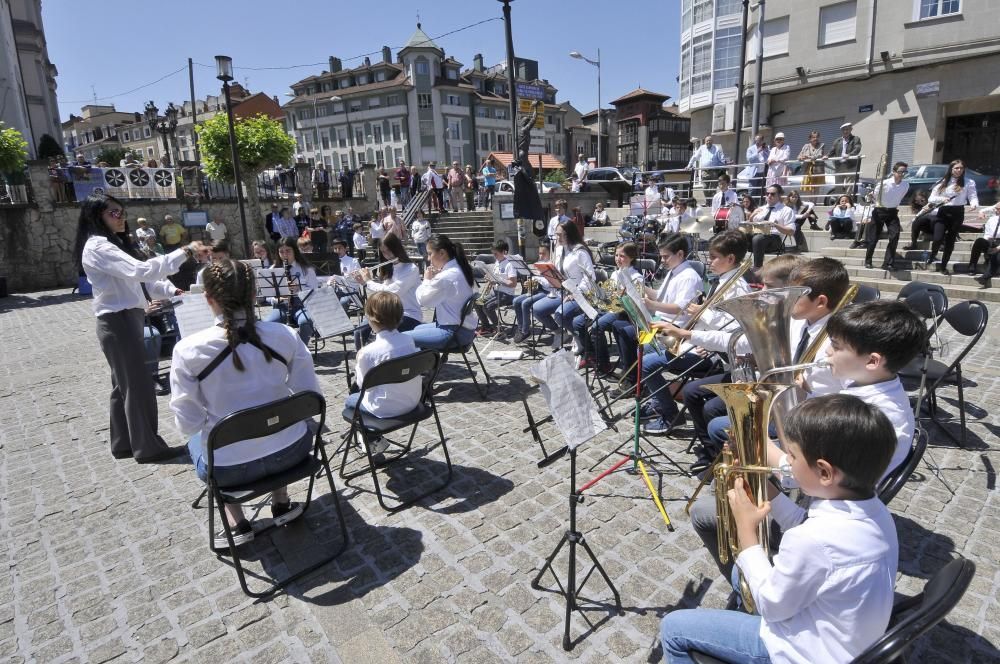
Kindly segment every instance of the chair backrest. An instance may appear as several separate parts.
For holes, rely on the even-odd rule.
[[[475,256],[474,260],[481,262],[485,264],[492,264],[496,262],[495,256],[491,253],[482,253]]]
[[[941,285],[932,283],[917,281],[912,281],[904,285],[897,295],[897,299],[907,299],[912,293],[920,291],[929,290],[939,291],[943,294],[944,290]]]
[[[430,377],[435,376],[440,356],[435,350],[423,350],[412,354],[392,359],[381,363],[371,369],[365,377],[361,389],[362,394],[378,386],[396,384],[406,382],[419,376]]]
[[[697,272],[702,279],[704,279],[706,272],[706,268],[705,264],[700,261],[693,260],[689,260],[688,265]]]
[[[915,312],[926,320],[936,319],[942,315],[948,308],[948,302],[946,294],[942,291],[931,289],[914,289],[905,299],[906,304],[910,306]]]
[[[915,471],[927,448],[928,438],[926,431],[920,427],[916,426],[911,444],[910,450],[902,463],[879,482],[877,489],[878,496],[883,503],[887,505],[898,493],[909,478]]]
[[[597,267],[599,268],[595,268],[595,275],[598,282],[602,282],[608,280],[609,276],[607,270]]]
[[[295,424],[319,416],[318,431],[322,430],[325,418],[326,406],[324,397],[317,392],[305,391],[261,405],[241,410],[224,417],[213,427],[206,442],[208,464],[211,469],[214,451],[235,443],[277,433]]]
[[[957,333],[965,337],[967,341],[965,345],[949,362],[947,370],[941,374],[929,389],[933,391],[937,385],[951,378],[955,369],[975,346],[985,331],[988,320],[988,311],[986,305],[976,300],[962,302],[948,309],[940,318],[938,323],[945,322]]]
[[[644,274],[649,273],[654,273],[657,268],[657,262],[651,259],[637,259],[634,265],[635,269]]]
[[[943,620],[965,593],[975,573],[975,563],[960,557],[946,565],[927,582],[922,593],[899,603],[894,607],[890,629],[879,639],[855,659],[851,664],[880,664],[897,660],[913,642]]]
[[[873,286],[865,284],[859,284],[858,291],[852,303],[856,304],[875,301],[880,299],[881,295],[880,291],[877,286]]]

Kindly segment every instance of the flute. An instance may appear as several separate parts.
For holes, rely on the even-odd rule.
[[[365,267],[355,270],[343,275],[345,278],[354,276],[360,274],[365,270],[376,271],[380,268],[387,265],[399,263],[397,258],[392,259],[388,260],[371,267]]]

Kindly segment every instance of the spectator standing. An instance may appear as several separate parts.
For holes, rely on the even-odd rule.
[[[393,188],[396,193],[397,203],[401,209],[405,209],[410,197],[410,172],[407,168],[404,160],[400,160],[399,164],[394,173],[395,181]]]
[[[485,162],[481,170],[484,180],[483,186],[484,190],[483,195],[483,204],[486,209],[490,209],[496,189],[496,182],[497,172],[495,160],[491,155]]]
[[[174,219],[172,215],[165,215],[163,225],[161,226],[160,233],[163,243],[164,250],[169,253],[179,248],[186,240],[188,234],[186,230],[179,224]]]
[[[369,232],[371,239],[371,243],[377,254],[380,250],[380,246],[385,234],[385,229],[382,223],[382,216],[381,210],[376,212],[369,225]]]
[[[417,196],[421,188],[421,184],[422,184],[416,164],[411,164],[409,168],[410,180],[410,190],[409,195],[411,199]]]
[[[149,226],[147,219],[143,217],[139,217],[137,220],[138,227],[135,232],[137,243],[140,248],[147,246],[148,242],[147,238],[152,238],[155,244],[157,233],[156,235],[156,230]]]
[[[276,241],[280,239],[280,235],[276,230],[275,226],[277,221],[280,216],[278,204],[276,203],[271,203],[271,208],[269,213],[265,217],[265,228],[272,241]]]
[[[748,178],[750,185],[750,195],[755,199],[759,199],[762,190],[765,168],[769,155],[769,148],[759,133],[754,138],[753,142],[748,147],[745,155],[748,166],[740,173],[740,177]]]
[[[418,213],[418,218],[412,222],[410,229],[413,241],[426,266],[428,258],[427,242],[430,238],[432,233],[432,228],[430,222],[420,213]]]
[[[352,199],[353,195],[354,173],[349,169],[344,169],[339,176],[339,181],[341,188],[341,196],[346,200]]]
[[[771,148],[768,156],[766,162],[768,166],[767,175],[767,186],[778,184],[784,187],[786,183],[787,167],[786,163],[790,157],[790,147],[786,145],[784,133],[778,132],[774,137],[774,144]]]
[[[380,168],[377,177],[377,187],[380,201],[383,207],[391,205],[391,183],[387,172],[385,168]]]
[[[858,170],[860,165],[859,157],[861,153],[862,145],[860,138],[852,134],[853,123],[848,122],[841,125],[841,137],[834,141],[831,149],[827,155],[827,159],[835,159],[835,168],[837,175],[836,183],[842,192],[849,195],[853,198],[855,191]]]
[[[703,188],[706,192],[715,190],[717,180],[722,168],[726,163],[726,156],[720,147],[713,144],[713,139],[710,134],[704,138],[704,143],[692,154],[687,167],[688,169],[699,168],[702,172],[702,182]]]
[[[292,206],[292,215],[297,218],[304,214],[308,216],[309,206],[308,202],[304,201],[301,193],[296,193],[294,196],[294,202]]]
[[[276,223],[275,230],[281,239],[289,238],[297,238],[299,235],[298,227],[295,221],[292,217],[290,211],[286,206],[280,209],[280,215]]]
[[[458,212],[465,202],[465,175],[460,166],[458,161],[453,161],[451,167],[447,173],[450,210],[453,212]]]
[[[576,176],[578,181],[582,182],[586,179],[586,174],[590,171],[590,166],[585,157],[581,152],[578,156],[578,161],[574,167],[574,173]]]
[[[820,133],[814,130],[810,132],[807,143],[803,145],[798,155],[798,159],[803,163],[803,170],[804,174],[802,182],[801,192],[804,197],[816,193],[816,187],[823,183],[822,166],[819,162],[823,161],[825,146],[820,140]]]
[[[227,235],[227,228],[223,219],[217,217],[211,221],[210,220],[206,226],[206,230],[213,244],[226,239]]]
[[[326,166],[321,164],[314,167],[312,173],[312,182],[316,197],[322,199],[328,199],[330,179]]]
[[[386,208],[382,222],[382,226],[386,235],[393,233],[401,242],[405,242],[406,238],[406,232],[401,220],[396,214],[396,210],[392,205]]]
[[[444,212],[443,194],[444,182],[441,176],[436,172],[436,163],[430,162],[428,167],[422,178],[422,182],[423,188],[429,189],[431,193],[428,199],[428,208],[432,213],[435,209],[440,213]]]
[[[471,165],[465,165],[465,191],[466,209],[469,211],[474,211],[476,207],[476,198],[479,184]]]

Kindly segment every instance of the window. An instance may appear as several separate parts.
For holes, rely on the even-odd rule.
[[[716,0],[715,7],[716,5],[715,14],[716,17],[726,16],[732,14],[740,14],[742,4],[741,0]]]
[[[121,134],[123,142],[129,142],[130,140],[130,132],[126,131],[125,131]]]
[[[400,100],[400,95],[396,94],[391,94],[393,95],[388,95],[387,100],[387,105],[390,106],[400,105],[401,101]]]
[[[381,106],[381,97],[369,97],[368,100],[368,107],[369,109],[373,108],[377,108]]]
[[[550,138],[546,138],[544,142],[544,148],[546,153],[552,153],[552,141]]]
[[[151,159],[154,155],[154,151],[152,147],[148,147],[147,150],[147,154]]]
[[[481,132],[480,137],[480,150],[490,150],[489,134],[488,132]]]
[[[398,164],[403,158],[403,152],[401,148],[395,148],[393,152],[394,159],[394,163]]]
[[[461,125],[461,121],[454,119],[449,119],[447,127],[448,133],[448,137],[452,139],[460,140],[462,138]]]
[[[321,135],[322,141],[322,149],[326,150],[330,148],[330,146],[329,137],[325,134]]]
[[[713,0],[694,0],[693,10],[692,11],[693,15],[692,22],[695,25],[712,18],[713,6]]]
[[[344,154],[340,156],[341,164],[341,170],[349,170],[349,155]]]
[[[682,0],[682,31],[688,30],[692,24],[692,0]]]
[[[451,155],[451,160],[456,161],[460,163],[464,161],[462,148],[459,146],[452,146],[450,151]]]
[[[420,128],[420,132],[421,136],[434,136],[434,122],[430,121],[422,120],[419,124]]]
[[[363,128],[359,127],[355,127],[355,145],[363,145],[365,141]]]
[[[344,112],[344,106],[343,102],[334,102],[332,107],[334,115],[336,114]]]
[[[476,116],[482,118],[486,118],[490,117],[488,108],[484,106],[478,106],[476,109]]]
[[[415,63],[415,68],[416,74],[421,75],[425,75],[429,74],[429,65],[427,61],[423,59],[418,59]]]
[[[379,125],[375,125],[373,128],[373,132],[374,140],[376,144],[382,144],[382,127]]]
[[[322,105],[318,105],[316,109],[316,118],[327,116],[328,112],[328,107],[324,104]]]
[[[364,85],[368,84],[368,74],[358,74],[356,77],[356,81],[357,85]]]
[[[347,131],[344,129],[337,129],[337,140],[338,146],[342,148],[347,147]]]
[[[960,0],[919,0],[919,13],[918,18],[923,19],[932,18],[960,12]]]
[[[714,73],[713,88],[717,90],[737,86],[739,72],[741,39],[739,27],[716,30],[714,58]]]
[[[377,82],[381,82],[386,80],[386,72],[381,70],[375,73],[375,81]]]
[[[691,54],[690,41],[683,45],[681,60],[681,82],[680,95],[682,99],[690,96],[691,78],[690,70],[691,64]]]
[[[819,45],[824,46],[851,41],[855,39],[857,4],[857,0],[852,0],[848,2],[820,7],[819,34]]]
[[[562,131],[561,124],[561,118],[557,117],[556,119],[555,117],[555,129],[557,133],[561,132]]]
[[[392,140],[397,142],[401,140],[401,125],[397,122],[393,122],[391,126],[391,132]]]
[[[356,154],[357,163],[359,167],[363,164],[367,163],[365,153],[362,151],[358,151]]]
[[[695,38],[692,53],[692,69],[691,90],[692,94],[709,91],[711,86],[712,50],[711,33],[706,33]]]
[[[418,104],[418,108],[427,109],[432,107],[432,98],[431,94],[427,93],[418,93],[417,98]]]
[[[461,105],[460,101],[460,97],[458,95],[448,94],[446,97],[446,104],[455,106],[459,106]]]
[[[143,134],[144,138],[148,138],[151,137],[151,131],[149,127],[144,127],[143,130]]]
[[[495,109],[495,118],[498,119],[504,120],[508,119],[507,109],[501,108]]]
[[[763,36],[763,54],[765,58],[780,55],[788,55],[788,39],[789,17],[785,16],[773,20],[765,21],[762,28]],[[747,50],[749,62],[756,57],[756,33],[754,29]]]
[[[384,153],[379,149],[376,153],[376,164],[377,168],[384,168],[385,166]]]
[[[457,71],[453,68],[446,68],[446,78],[452,80],[457,80],[458,76],[457,75]]]
[[[362,110],[362,104],[360,100],[353,100],[349,102],[350,112],[358,112]]]
[[[506,135],[502,134],[497,134],[497,149],[500,151],[506,151]]]

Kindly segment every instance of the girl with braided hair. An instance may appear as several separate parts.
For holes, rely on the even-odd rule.
[[[199,479],[208,480],[205,442],[214,425],[229,414],[305,391],[320,391],[310,352],[294,331],[277,322],[257,322],[254,318],[255,283],[253,269],[241,262],[223,258],[204,270],[205,297],[217,320],[217,325],[182,339],[174,348],[171,373],[171,406],[179,432],[190,439],[188,448]],[[213,474],[220,487],[238,486],[283,471],[300,463],[312,450],[312,434],[304,423],[299,423],[277,433],[232,444],[215,452]],[[290,502],[286,487],[272,492],[271,513],[278,526],[290,521],[301,512],[301,505]],[[226,504],[225,508],[237,545],[252,540],[254,531],[239,506]],[[214,535],[217,548],[228,546],[222,530]]]
[[[97,320],[97,337],[111,370],[112,388],[110,399],[110,441],[112,455],[117,459],[133,458],[139,463],[153,463],[167,460],[186,453],[184,448],[169,448],[157,431],[157,407],[152,378],[146,362],[143,327],[145,307],[153,300],[168,299],[180,292],[166,277],[176,273],[188,259],[207,254],[207,249],[199,242],[194,242],[163,255],[149,258],[139,254],[128,239],[129,230],[126,212],[121,202],[103,193],[93,193],[81,205],[75,251],[78,267],[84,271],[93,288],[93,307]]]

